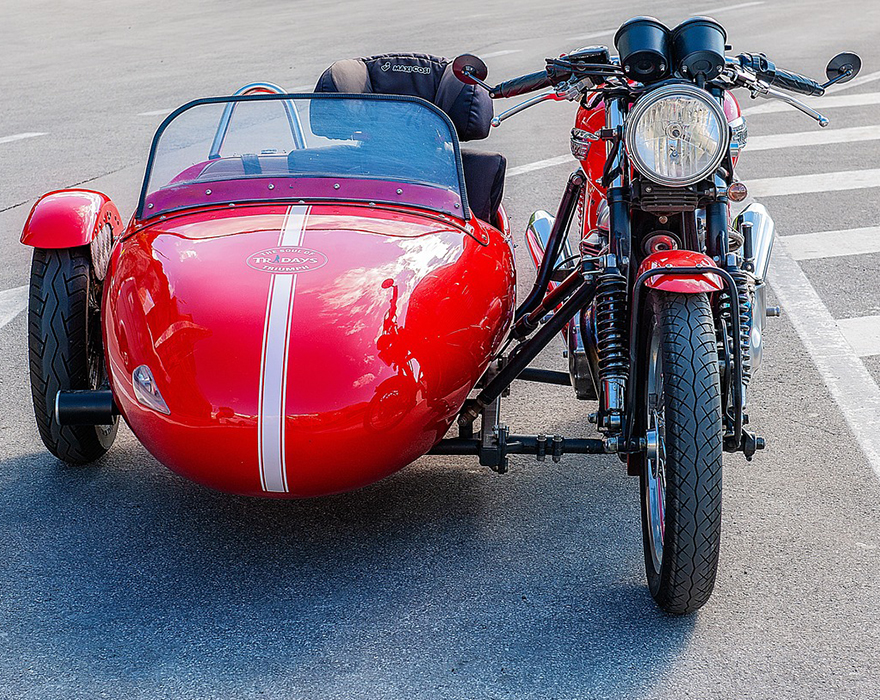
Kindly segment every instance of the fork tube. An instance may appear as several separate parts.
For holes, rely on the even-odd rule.
[[[616,256],[620,267],[625,270],[629,262],[630,248],[630,214],[629,205],[626,200],[625,179],[625,165],[622,146],[614,141],[609,141],[607,147],[607,157],[614,160],[610,163],[610,171],[619,170],[607,189],[607,198],[609,209],[609,240],[610,252]],[[624,96],[607,100],[606,107],[606,128],[616,133],[624,126]]]

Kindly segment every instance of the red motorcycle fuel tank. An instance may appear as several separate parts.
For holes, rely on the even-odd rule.
[[[421,212],[352,205],[263,205],[190,212],[134,231],[114,251],[105,287],[104,332],[110,379],[118,406],[137,437],[160,462],[191,480],[230,493],[280,497],[308,497],[354,489],[386,477],[427,452],[443,436],[508,330],[514,309],[515,282],[512,251],[507,235],[473,220],[471,233],[449,219]]]

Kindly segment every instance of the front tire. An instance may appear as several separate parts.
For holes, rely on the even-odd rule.
[[[32,263],[29,300],[29,362],[34,412],[41,439],[54,456],[68,464],[85,464],[98,459],[111,447],[117,433],[118,417],[107,426],[73,425],[60,425],[55,418],[55,397],[60,390],[94,390],[102,387],[106,379],[100,318],[101,286],[93,271],[89,247],[66,249],[35,249]]]
[[[642,400],[643,419],[647,428],[649,455],[643,462],[641,478],[642,524],[646,572],[651,595],[664,611],[675,614],[686,614],[696,610],[706,603],[714,588],[720,547],[722,476],[722,422],[716,334],[707,294],[674,294],[651,290],[647,298],[644,351],[646,387]]]

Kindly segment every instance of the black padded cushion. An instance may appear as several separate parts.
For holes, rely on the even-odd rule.
[[[395,53],[362,58],[341,60],[331,65],[321,76],[314,92],[370,93],[408,95],[419,97],[433,103],[447,114],[455,126],[460,140],[465,141],[487,138],[493,115],[492,101],[487,92],[479,87],[461,83],[452,73],[452,62],[447,59],[424,54],[408,53]]]
[[[506,158],[500,154],[482,152],[469,149],[462,149],[461,154],[465,176],[468,204],[476,217],[497,226],[495,215],[502,201],[506,166]]]

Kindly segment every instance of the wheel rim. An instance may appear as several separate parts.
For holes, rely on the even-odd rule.
[[[665,446],[665,417],[663,373],[660,330],[656,325],[652,334],[648,360],[646,415],[647,457],[645,467],[645,509],[648,543],[654,569],[659,575],[662,564],[665,529],[665,465],[666,461]]]

